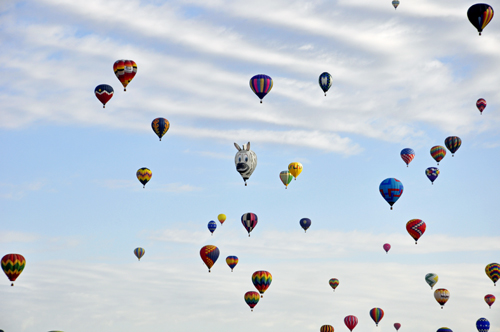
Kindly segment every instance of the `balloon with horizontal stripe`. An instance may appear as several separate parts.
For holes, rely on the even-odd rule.
[[[145,250],[143,248],[139,247],[135,249],[134,248],[134,252],[135,256],[138,258],[139,262],[140,260],[144,255],[145,254]]]
[[[404,188],[402,182],[394,178],[388,178],[383,180],[379,186],[379,191],[382,196],[387,202],[391,207],[391,211],[393,204],[401,197]]]
[[[300,225],[304,230],[306,233],[307,229],[311,226],[311,219],[307,218],[304,218],[300,219],[299,223]]]
[[[239,260],[237,256],[228,256],[226,259],[226,261],[227,265],[231,268],[231,272],[233,272],[234,267],[237,265]]]
[[[430,149],[430,153],[433,159],[434,157],[435,161],[436,159],[437,165],[439,165],[439,162],[445,157],[446,153],[446,151],[444,147],[442,146],[434,146]]]
[[[400,153],[400,155],[401,157],[408,167],[409,163],[413,160],[415,156],[415,152],[413,149],[409,148],[404,148]]]
[[[96,87],[94,91],[95,95],[99,101],[103,104],[103,108],[105,108],[106,103],[113,97],[114,92],[113,88],[109,85],[105,84],[101,84],[97,86]]]
[[[334,332],[334,327],[330,325],[324,325],[320,327],[320,332]]]
[[[246,213],[242,215],[241,220],[241,221],[243,225],[247,231],[248,233],[249,238],[250,236],[250,232],[254,229],[258,222],[258,218],[256,214],[254,213]]]
[[[151,124],[151,126],[153,130],[157,135],[158,136],[160,141],[161,141],[161,139],[166,133],[169,130],[170,124],[168,120],[164,118],[159,117],[159,118],[154,119]]]
[[[476,327],[478,331],[479,332],[488,332],[490,328],[490,322],[485,318],[479,318],[476,322]]]
[[[11,282],[11,286],[14,286],[14,282],[19,276],[23,271],[26,265],[26,260],[22,255],[14,253],[4,255],[1,261],[1,266],[4,272],[8,278]]]
[[[491,294],[487,294],[484,298],[485,301],[491,310],[491,307],[495,301],[496,299],[496,297],[495,296]]]
[[[434,296],[437,302],[441,305],[441,309],[443,309],[443,306],[446,304],[450,297],[450,293],[447,289],[441,288],[438,289],[434,291]]]
[[[219,250],[216,246],[212,245],[207,245],[203,247],[202,247],[200,251],[200,256],[201,258],[208,268],[208,272],[211,272],[211,269],[217,260],[219,256]]]
[[[372,319],[376,324],[377,327],[380,321],[384,316],[384,311],[380,308],[372,308],[369,312],[369,314]]]
[[[417,244],[418,239],[423,235],[426,229],[426,226],[425,222],[419,219],[413,219],[409,221],[408,221],[406,225],[406,228],[411,237],[415,240],[415,244]]]
[[[478,31],[480,36],[485,27],[486,27],[493,17],[494,13],[493,9],[490,5],[483,3],[473,4],[468,10],[467,15],[470,22]]]
[[[398,0],[393,0],[392,3],[393,7],[394,5],[395,10],[396,10],[400,3],[400,1]]]
[[[485,99],[481,98],[477,100],[476,105],[476,106],[480,112],[481,116],[483,111],[487,105],[487,103]]]
[[[125,92],[127,86],[135,76],[137,72],[137,65],[134,61],[122,59],[123,60],[118,60],[114,63],[113,68],[114,72],[116,76],[123,85]]]
[[[323,72],[319,77],[319,84],[324,93],[325,97],[326,96],[326,92],[328,91],[332,84],[332,76],[327,72]]]
[[[252,281],[255,287],[259,292],[262,298],[264,293],[267,289],[268,289],[272,281],[272,276],[270,272],[261,270],[262,271],[257,271],[252,274]]]
[[[329,280],[329,284],[335,293],[335,289],[338,287],[339,283],[339,280],[336,278],[332,278]]]
[[[136,173],[136,176],[143,186],[144,189],[145,187],[145,186],[150,180],[152,176],[152,173],[150,169],[143,167],[144,168],[140,168]]]
[[[352,315],[349,315],[344,318],[344,322],[348,329],[351,331],[355,328],[358,323],[358,319],[356,316]]]
[[[273,81],[271,77],[263,74],[258,74],[260,75],[256,75],[251,78],[249,83],[252,90],[259,98],[260,99],[260,103],[262,103],[262,99],[270,92],[273,86]]]
[[[434,285],[438,282],[438,275],[434,273],[429,273],[425,275],[425,281],[428,283],[432,290]]]
[[[445,139],[445,144],[448,149],[452,154],[452,157],[454,157],[454,153],[459,149],[462,143],[462,140],[457,136],[450,136]]]
[[[431,182],[432,185],[435,180],[436,180],[440,173],[439,169],[435,167],[430,167],[426,169],[425,172],[426,175]]]
[[[485,271],[488,277],[493,281],[495,286],[496,286],[496,282],[500,279],[500,264],[496,263],[490,263],[492,264],[488,264],[485,268]]]
[[[245,293],[244,298],[244,299],[247,304],[251,309],[252,312],[254,310],[252,309],[256,306],[260,299],[259,293],[254,291],[249,291]]]

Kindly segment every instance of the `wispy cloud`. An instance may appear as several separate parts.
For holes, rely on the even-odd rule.
[[[47,180],[43,179],[44,180],[38,180],[33,182],[20,184],[21,185],[17,185],[6,183],[0,183],[0,198],[9,199],[16,199],[14,200],[20,199],[26,196],[30,192],[39,191],[43,189],[47,184]]]

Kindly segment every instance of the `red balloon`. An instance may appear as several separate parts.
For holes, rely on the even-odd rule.
[[[350,331],[351,331],[355,328],[358,323],[358,321],[357,317],[353,315],[348,315],[350,316],[346,316],[344,320],[345,325],[347,326]]]
[[[397,331],[400,329],[401,325],[400,323],[394,323],[394,326]]]

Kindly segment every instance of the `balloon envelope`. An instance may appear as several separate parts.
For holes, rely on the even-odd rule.
[[[414,238],[415,242],[416,245],[418,240],[421,236],[422,236],[426,229],[426,225],[425,222],[419,219],[413,219],[409,221],[408,221],[406,225],[406,228],[409,234]]]
[[[143,256],[145,254],[145,250],[143,248],[139,247],[135,249],[134,248],[134,252],[135,256],[138,258],[139,262],[140,260]]]
[[[438,281],[438,275],[433,273],[429,273],[425,275],[425,280],[429,285],[431,288],[432,290],[433,288],[433,287]]]
[[[228,256],[226,259],[227,266],[228,265],[231,269],[232,272],[233,270],[233,269],[237,264],[239,260],[237,256]]]
[[[408,166],[410,162],[414,159],[415,155],[415,151],[413,149],[409,148],[404,148],[400,153],[400,155],[403,160],[407,165]]]
[[[136,173],[136,175],[139,181],[143,184],[143,189],[145,186],[150,180],[152,176],[152,173],[150,169],[143,167],[144,168],[140,168]]]
[[[219,214],[218,216],[218,220],[221,224],[221,225],[225,222],[226,218],[226,215],[224,214]]]
[[[500,264],[496,263],[490,263],[492,264],[488,264],[485,268],[485,271],[488,277],[493,281],[495,286],[496,286],[496,282],[500,279]]]
[[[252,309],[253,312],[253,308],[256,306],[260,299],[259,293],[258,293],[254,291],[249,291],[245,293],[244,298],[244,299],[248,306]]]
[[[254,229],[258,222],[258,218],[256,214],[252,213],[246,213],[242,215],[241,220],[241,221],[243,225],[247,231],[249,236],[250,236],[250,232]]]
[[[437,178],[440,173],[439,169],[435,167],[430,167],[426,169],[425,172],[426,175],[431,182],[433,185],[433,183]]]
[[[493,9],[490,5],[482,3],[472,5],[468,10],[467,13],[468,18],[471,23],[478,31],[480,36],[484,28],[486,27],[493,17],[494,13]]]
[[[445,144],[449,151],[452,153],[452,157],[453,157],[455,152],[459,149],[462,143],[461,139],[457,136],[450,136],[445,139]]]
[[[211,270],[210,270],[217,260],[219,256],[219,249],[215,246],[211,245],[207,245],[203,247],[202,247],[200,251],[200,256],[201,258],[208,268],[210,273]]]
[[[297,162],[293,162],[289,164],[288,169],[289,171],[295,179],[299,176],[298,175],[302,172],[303,167],[301,163]]]
[[[496,299],[494,295],[490,294],[489,294],[484,297],[485,302],[487,303],[491,310],[491,306],[495,301]]]
[[[252,281],[257,290],[260,292],[261,296],[269,287],[272,281],[272,275],[267,271],[257,271],[252,274]]]
[[[485,99],[481,98],[477,100],[476,105],[476,106],[480,112],[481,115],[483,111],[487,105],[487,103]]]
[[[131,81],[133,79],[137,72],[137,66],[135,62],[131,60],[127,60],[121,59],[123,60],[118,60],[114,63],[113,68],[114,72],[116,76],[122,84],[124,88],[124,92],[125,91],[127,86]]]
[[[170,124],[168,120],[164,118],[157,118],[152,121],[151,126],[153,130],[157,135],[158,136],[160,141],[161,141],[161,139],[166,133],[169,130]]]
[[[214,230],[215,231],[217,227],[217,225],[215,221],[209,221],[208,225],[207,226],[210,232],[213,234]]]
[[[490,328],[490,322],[485,318],[481,318],[477,320],[476,325],[478,332],[488,332]]]
[[[281,171],[279,176],[282,182],[285,186],[287,189],[287,187],[290,183],[293,178],[292,174],[288,171]]]
[[[435,146],[431,148],[430,152],[431,156],[435,159],[438,165],[439,165],[439,162],[445,157],[446,153],[446,151],[444,147],[442,146]]]
[[[386,253],[391,249],[391,245],[388,243],[386,243],[383,245],[383,249],[387,252]]]
[[[398,6],[399,6],[400,2],[399,0],[393,0],[392,2],[392,6],[393,5],[396,10]]]
[[[394,178],[387,178],[381,182],[380,187],[379,185],[379,190],[382,196],[388,203],[391,207],[391,210],[393,205],[399,198],[400,198],[403,192],[403,187],[402,183],[398,180]]]
[[[105,104],[113,97],[114,92],[113,88],[109,85],[105,84],[100,84],[95,88],[94,92],[98,100],[103,104],[103,108],[105,108]]]
[[[331,286],[334,291],[336,291],[334,290],[338,287],[339,283],[339,280],[336,278],[331,278],[329,281],[329,285]]]
[[[372,319],[376,324],[377,327],[378,325],[378,324],[383,317],[384,315],[384,311],[380,308],[374,308],[370,310],[369,314]]]
[[[8,278],[11,282],[11,286],[15,285],[13,282],[17,279],[24,269],[26,264],[26,260],[23,256],[19,254],[12,253],[4,256],[1,261],[1,266],[4,272]]]
[[[322,327],[321,325],[320,332],[334,332],[334,330],[333,326],[329,325],[323,325]]]
[[[306,232],[306,231],[311,225],[311,220],[308,218],[301,218],[299,222],[301,227],[303,228],[305,232]]]
[[[326,97],[326,92],[328,91],[332,84],[332,76],[327,72],[323,72],[319,77],[319,84],[322,90],[324,91]]]
[[[355,328],[358,323],[358,320],[356,316],[352,315],[349,315],[344,318],[344,322],[348,329],[351,331]]]
[[[439,328],[436,332],[453,332],[450,328],[446,327],[441,327],[443,328]]]
[[[441,288],[436,290],[435,289],[434,296],[436,300],[441,306],[441,309],[449,299],[450,295],[450,293],[447,289]]]
[[[260,75],[256,75],[251,78],[249,83],[252,90],[260,99],[261,104],[262,103],[262,99],[270,92],[273,86],[273,82],[272,78],[268,76],[263,74],[258,74]]]
[[[394,323],[394,326],[397,332],[400,328],[401,326],[401,324],[400,323]]]

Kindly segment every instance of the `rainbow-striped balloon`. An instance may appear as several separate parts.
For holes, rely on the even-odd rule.
[[[24,269],[26,264],[26,260],[22,255],[18,254],[11,253],[4,256],[1,261],[1,265],[4,272],[11,282],[11,286],[14,286],[14,281],[17,279]]]
[[[493,281],[495,286],[496,286],[496,282],[500,279],[500,264],[496,263],[490,263],[492,264],[488,264],[485,268],[485,271],[488,277]]]
[[[233,268],[237,265],[239,260],[237,256],[228,256],[226,259],[226,261],[227,265],[231,268],[231,272],[233,272]]]
[[[140,260],[145,253],[145,250],[143,248],[139,247],[135,249],[134,248],[134,252],[135,256],[138,258],[139,262]]]
[[[378,325],[378,324],[383,317],[384,315],[384,311],[380,308],[372,308],[369,313],[372,319],[376,324],[377,327]]]
[[[336,278],[332,278],[329,280],[329,284],[335,293],[335,289],[338,287],[339,283],[339,280]]]
[[[445,157],[446,153],[446,151],[444,147],[442,146],[435,146],[431,148],[430,153],[433,159],[434,157],[435,161],[436,159],[437,165],[439,165],[439,162]]]
[[[262,99],[270,92],[273,86],[273,82],[272,78],[268,76],[263,74],[258,74],[260,75],[256,75],[251,78],[249,83],[252,90],[260,99],[260,103],[262,103]]]
[[[320,332],[334,332],[334,330],[333,326],[329,325],[323,325],[322,327],[321,325]]]
[[[256,306],[260,299],[259,293],[254,291],[249,291],[245,293],[244,298],[244,299],[247,304],[251,309],[252,312],[254,310],[252,309]]]
[[[152,173],[150,169],[143,167],[144,168],[140,168],[136,173],[136,175],[139,181],[143,184],[143,188],[145,188],[145,185],[148,183],[152,176]]]
[[[268,289],[272,281],[272,274],[267,271],[257,271],[252,274],[252,281],[254,285],[261,295],[262,298],[264,293],[267,289]]]

